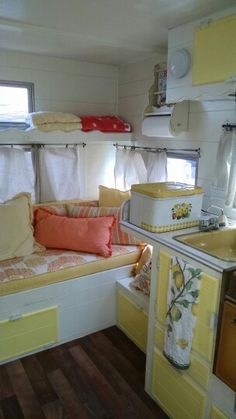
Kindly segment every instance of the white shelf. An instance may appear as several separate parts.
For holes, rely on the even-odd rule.
[[[3,130],[0,131],[0,144],[48,144],[69,144],[85,142],[91,143],[92,142],[106,141],[109,142],[132,141],[132,133],[104,133],[99,131],[95,131],[85,132],[78,130],[67,132],[60,131],[46,132],[46,133],[36,129],[30,129],[26,131],[22,131],[14,128]]]
[[[133,277],[129,277],[117,281],[117,286],[118,288],[123,290],[134,302],[135,303],[143,308],[146,313],[148,314],[149,310],[149,296],[131,286],[131,283],[133,279]]]

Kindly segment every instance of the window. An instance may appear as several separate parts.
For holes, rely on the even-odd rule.
[[[26,118],[27,114],[34,111],[34,88],[33,83],[21,82],[4,81],[0,81],[0,127],[3,128],[11,127],[15,127],[23,129],[27,128]]]
[[[192,185],[196,185],[197,181],[198,156],[189,156],[182,154],[167,153],[167,180],[172,181],[184,183]]]

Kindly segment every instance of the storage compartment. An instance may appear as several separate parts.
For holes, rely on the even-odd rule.
[[[0,361],[2,361],[30,352],[46,345],[46,346],[51,345],[57,342],[57,306],[52,306],[52,307],[45,309],[28,313],[22,315],[18,314],[14,314],[7,319],[0,321]]]
[[[148,321],[148,314],[144,311],[144,307],[137,304],[133,301],[122,291],[118,290],[118,325],[127,336],[144,352],[146,352],[147,339]]]
[[[199,219],[201,212],[203,193],[202,188],[180,183],[168,182],[159,183],[137,184],[131,186],[130,219],[131,223],[151,232],[158,233],[185,228],[195,226],[199,224]]]

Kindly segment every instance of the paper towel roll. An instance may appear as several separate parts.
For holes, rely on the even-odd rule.
[[[171,116],[169,115],[164,115],[160,116],[155,115],[153,116],[149,116],[143,119],[142,124],[142,134],[147,136],[154,137],[172,137],[174,136],[171,131],[170,124],[170,120]]]

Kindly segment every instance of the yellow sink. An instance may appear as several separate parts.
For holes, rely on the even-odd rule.
[[[226,261],[236,261],[236,228],[227,228],[225,229],[207,232],[199,232],[175,236],[174,239],[199,250],[210,255]]]

